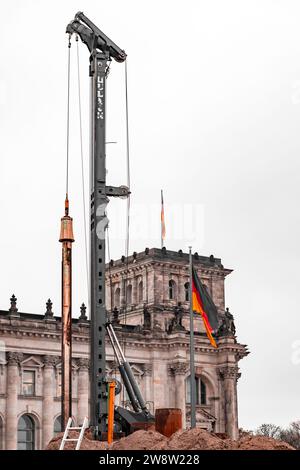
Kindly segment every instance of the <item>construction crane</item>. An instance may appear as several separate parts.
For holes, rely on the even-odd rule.
[[[134,411],[116,407],[115,414],[116,427],[128,433],[132,431],[135,423],[143,424],[153,420],[153,416],[149,413],[129,364],[124,355],[112,326],[108,321],[105,303],[105,237],[108,220],[106,216],[106,209],[108,202],[108,197],[128,197],[130,193],[129,188],[125,186],[118,187],[106,186],[106,81],[108,68],[112,59],[118,62],[124,62],[127,54],[122,50],[86,17],[82,12],[78,12],[73,20],[68,25],[66,31],[70,36],[75,33],[79,36],[90,52],[90,63],[89,74],[91,78],[91,145],[90,154],[91,162],[90,213],[90,295],[91,302],[90,309],[90,355],[91,359],[90,378],[90,425],[96,439],[105,439],[107,429],[108,399],[108,380],[106,376],[106,356],[105,337],[107,332],[117,359],[120,373]]]

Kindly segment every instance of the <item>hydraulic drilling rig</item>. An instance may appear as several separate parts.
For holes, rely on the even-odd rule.
[[[107,317],[105,302],[105,235],[108,222],[106,215],[106,208],[108,201],[108,196],[119,197],[128,197],[130,193],[127,187],[106,186],[106,143],[105,139],[106,129],[106,82],[108,67],[112,59],[118,62],[124,62],[127,54],[122,50],[91,22],[83,13],[79,11],[68,25],[66,31],[70,35],[75,34],[79,36],[90,52],[90,63],[89,74],[91,78],[91,139],[90,158],[91,172],[90,205],[90,295],[91,302],[90,309],[90,355],[91,359],[90,378],[90,424],[96,439],[103,439],[106,434],[108,409],[107,401],[108,395],[108,380],[106,376],[106,357],[105,338],[107,333],[112,345],[118,363],[120,374],[132,405],[133,411],[119,407],[115,411],[115,418],[116,428],[123,431],[127,434],[133,430],[135,424],[153,421],[153,417],[149,412],[136,382],[129,364],[125,358],[114,330]]]

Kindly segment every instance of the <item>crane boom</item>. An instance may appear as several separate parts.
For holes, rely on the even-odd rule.
[[[78,12],[75,16],[74,20],[70,22],[67,27],[66,32],[70,34],[76,33],[80,36],[82,40],[87,46],[90,52],[94,49],[100,49],[103,53],[106,49],[109,53],[110,57],[114,58],[118,62],[124,62],[127,58],[125,51],[121,49],[110,39],[95,25],[82,13],[84,12]]]

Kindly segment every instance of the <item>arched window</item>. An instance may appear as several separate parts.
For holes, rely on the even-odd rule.
[[[120,288],[118,288],[120,287],[116,288],[114,295],[114,306],[116,307],[120,307]]]
[[[19,418],[18,425],[18,442],[17,446],[18,450],[35,450],[35,424],[33,419],[28,415],[24,415]]]
[[[189,301],[189,282],[187,282],[184,284],[185,294],[185,301]]]
[[[196,404],[199,405],[206,405],[207,403],[207,393],[206,386],[204,382],[200,377],[196,377],[195,379],[196,383]],[[191,384],[190,375],[186,380],[186,403],[190,404],[191,400]]]
[[[138,285],[138,301],[140,304],[143,300],[143,281],[140,281]]]
[[[170,280],[169,283],[169,299],[171,300],[175,300],[176,294],[176,284],[174,280]]]
[[[127,287],[126,292],[126,301],[127,305],[131,305],[132,303],[132,286],[130,283]]]
[[[55,437],[58,433],[62,432],[62,419],[61,415],[57,417],[54,422],[54,435]]]

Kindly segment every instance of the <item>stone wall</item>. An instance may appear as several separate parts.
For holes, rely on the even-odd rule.
[[[178,407],[182,409],[184,425],[189,425],[190,415],[189,405],[186,401],[186,381],[189,376],[189,304],[186,300],[184,285],[188,280],[188,257],[184,254],[152,249],[147,253],[142,253],[130,258],[128,267],[119,259],[107,271],[107,309],[112,315],[111,290],[120,289],[120,302],[114,323],[116,332],[151,412],[160,407]],[[0,448],[16,449],[18,440],[18,420],[25,414],[31,417],[35,426],[35,449],[42,449],[52,437],[55,419],[61,415],[60,390],[60,380],[61,320],[52,314],[52,302],[48,300],[46,313],[42,315],[20,313],[16,307],[16,299],[12,296],[10,310],[0,311],[0,338],[4,349],[0,355]],[[237,399],[238,360],[248,354],[245,346],[237,343],[235,336],[230,333],[218,338],[218,351],[212,347],[204,331],[201,318],[195,316],[195,354],[196,376],[205,382],[207,399],[205,405],[197,405],[197,425],[219,432],[226,432],[235,438],[238,428]],[[80,425],[89,411],[89,325],[83,305],[79,319],[73,319],[73,348],[72,387],[73,393],[72,412],[75,423]],[[224,278],[230,271],[223,268],[219,259],[197,257],[195,264],[201,278],[206,285],[222,315],[224,311]],[[35,371],[35,392],[32,397],[22,394],[22,379],[24,370]],[[107,341],[107,376],[120,378],[111,346]],[[183,310],[182,325],[174,324],[175,312],[179,301]],[[123,390],[116,398],[116,403],[127,407],[129,399]],[[174,299],[169,297],[169,280],[175,281]],[[126,305],[126,288],[131,285],[131,303]]]

